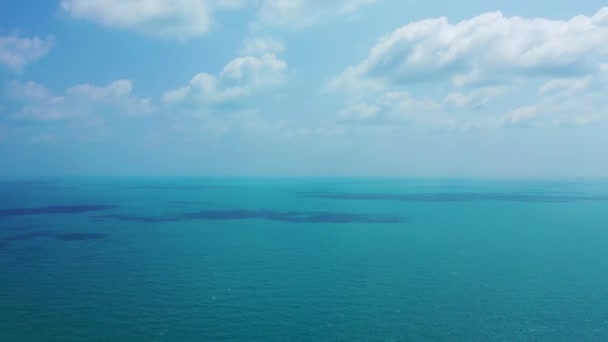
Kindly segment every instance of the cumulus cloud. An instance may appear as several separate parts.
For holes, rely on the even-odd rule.
[[[535,106],[527,106],[525,107],[520,107],[503,114],[499,119],[499,123],[504,124],[519,124],[523,122],[528,122],[538,117],[539,115],[539,108]]]
[[[246,4],[247,0],[63,0],[60,7],[74,18],[89,20],[107,26],[130,30],[154,36],[166,38],[178,38],[185,39],[205,34],[213,27],[212,14],[218,10],[227,10],[240,8]]]
[[[608,91],[608,70],[604,70],[601,66],[596,68],[592,76],[566,79],[551,79],[539,87],[535,97],[527,103],[513,104],[513,108],[504,112],[473,120],[469,118],[463,118],[459,123],[461,128],[467,129],[471,128],[506,127],[545,127],[568,126],[584,126],[608,120],[608,101],[605,96]]]
[[[430,98],[415,98],[407,92],[392,91],[385,93],[380,96],[372,103],[359,103],[348,107],[338,113],[338,121],[346,123],[365,123],[379,125],[395,125],[416,123],[423,124],[429,124],[437,121],[442,114],[443,105]],[[447,119],[441,118],[442,123]]]
[[[342,16],[351,14],[363,6],[376,2],[378,0],[335,0],[331,1],[321,0],[263,0],[260,6],[257,14],[259,23],[264,25],[296,27],[296,28],[308,26],[328,17]]]
[[[487,105],[491,100],[503,94],[505,90],[504,87],[480,87],[468,91],[456,90],[449,93],[444,99],[444,105],[448,107],[457,108],[480,109]]]
[[[29,64],[45,56],[50,51],[54,44],[54,38],[52,37],[40,38],[36,36],[30,38],[17,35],[1,36],[0,39],[0,63],[15,71],[20,72]]]
[[[590,76],[568,79],[554,79],[547,82],[539,88],[536,102],[527,107],[519,108],[515,113],[520,113],[516,117],[521,122],[524,118],[528,124],[544,126],[561,126],[565,125],[582,126],[608,120],[608,100],[605,95],[608,91],[608,70],[600,65]],[[511,116],[504,115],[502,119],[514,117],[511,112]],[[522,110],[527,108],[527,112]]]
[[[256,24],[267,26],[305,27],[332,16],[342,16],[351,14],[360,8],[378,0],[335,0],[331,1],[317,0],[62,0],[60,8],[74,18],[87,20],[107,26],[134,31],[157,37],[186,39],[206,34],[213,28],[214,22],[213,17],[216,12],[223,10],[236,10],[248,8],[255,10]]]
[[[197,115],[187,117],[187,122],[183,117],[177,116],[171,116],[172,124],[168,125],[169,130],[163,128],[162,132],[158,132],[158,136],[163,138],[172,137],[176,135],[183,136],[187,139],[204,140],[208,141],[232,135],[234,136],[245,137],[256,139],[260,137],[277,141],[283,141],[307,136],[312,134],[310,130],[296,122],[283,119],[284,118],[273,118],[256,110],[240,110],[233,111],[228,115]]]
[[[414,124],[435,129],[460,130],[511,127],[544,127],[567,126],[584,126],[603,121],[608,121],[608,100],[605,95],[608,91],[608,68],[598,66],[592,76],[576,78],[552,79],[539,86],[535,95],[528,100],[521,101],[515,95],[507,103],[507,110],[501,109],[506,105],[497,106],[491,102],[497,97],[504,96],[506,91],[499,88],[477,88],[467,92],[451,92],[441,100],[430,97],[418,98],[404,91],[389,91],[378,96],[374,101],[362,102],[345,108],[337,114],[337,121],[347,125],[360,123],[373,126]],[[475,111],[480,105],[485,109],[481,111]],[[505,95],[512,96],[512,92]]]
[[[298,128],[282,119],[273,119],[265,115],[260,115],[257,108],[248,101],[252,98],[264,96],[266,91],[281,84],[287,78],[288,67],[287,63],[271,53],[239,57],[232,60],[216,75],[202,72],[194,76],[186,86],[165,92],[162,97],[162,105],[173,114],[170,117],[172,130],[201,139],[213,139],[231,134],[260,134],[266,136],[294,135]],[[160,137],[165,134],[159,133]]]
[[[81,84],[67,89],[63,95],[57,96],[53,95],[51,91],[42,85],[34,82],[28,82],[12,81],[7,92],[9,98],[21,105],[21,109],[13,114],[13,119],[24,121],[59,121],[68,119],[89,117],[98,115],[103,116],[112,114],[127,115],[138,115],[150,112],[154,110],[150,99],[142,99],[132,94],[133,82],[129,80],[118,80],[106,86],[99,86],[88,84]]]
[[[241,45],[239,50],[240,54],[245,56],[265,54],[266,53],[280,53],[285,51],[285,47],[282,42],[272,38],[268,37],[259,37],[254,39],[250,38],[246,39]]]
[[[337,77],[328,83],[328,89],[341,91],[350,96],[349,103],[358,103],[339,112],[336,119],[344,124],[365,123],[371,126],[414,124],[435,128],[464,130],[463,129],[536,126],[586,125],[608,119],[608,101],[604,95],[608,90],[608,65],[604,62],[608,55],[608,6],[591,16],[580,15],[564,21],[539,18],[506,17],[499,12],[487,13],[453,24],[447,18],[429,19],[411,23],[380,39],[363,62],[348,67]],[[406,91],[414,89],[419,93],[425,93],[429,96],[417,97]]]
[[[265,54],[259,57],[253,56],[248,56],[236,58],[227,64],[217,77],[206,73],[200,73],[194,76],[187,86],[163,93],[163,101],[168,104],[182,104],[198,106],[223,104],[252,95],[256,91],[281,83],[285,78],[288,67],[286,63],[273,54]]]
[[[357,82],[367,82],[371,80],[380,80],[386,85],[400,85],[424,82],[441,82],[448,81],[455,87],[486,85],[500,82],[513,77],[575,77],[590,73],[601,58],[608,56],[608,7],[604,7],[592,16],[577,16],[565,21],[536,18],[508,17],[499,12],[487,13],[452,25],[445,17],[414,22],[398,29],[378,42],[364,61],[348,68],[330,84],[335,88],[348,88],[357,86]]]
[[[364,120],[372,118],[376,116],[380,112],[380,108],[376,106],[364,103],[360,103],[349,107],[341,111],[338,115],[341,120],[348,120],[346,121],[355,120]]]

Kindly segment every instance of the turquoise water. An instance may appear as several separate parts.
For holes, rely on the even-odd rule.
[[[0,341],[298,341],[411,341],[444,340],[481,341],[607,341],[608,333],[608,184],[604,182],[368,179],[262,179],[79,178],[46,180],[0,180]]]

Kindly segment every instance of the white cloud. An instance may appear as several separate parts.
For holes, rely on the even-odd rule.
[[[252,95],[260,94],[263,90],[281,83],[285,79],[288,68],[286,63],[272,54],[264,54],[260,56],[250,56],[238,57],[231,61],[215,76],[204,73],[194,76],[187,86],[171,91],[165,92],[160,99],[160,105],[173,114],[163,119],[175,122],[170,127],[187,127],[188,132],[195,134],[197,128],[201,133],[221,136],[233,131],[280,135],[285,134],[297,134],[297,127],[280,120],[274,120],[259,116],[252,110],[239,105],[240,101]],[[153,99],[140,97],[134,94],[134,82],[130,80],[119,80],[103,86],[86,83],[73,86],[60,93],[55,92],[38,83],[14,81],[9,84],[5,92],[5,101],[8,111],[7,122],[16,127],[32,127],[30,143],[51,143],[55,141],[66,141],[73,138],[84,139],[91,135],[96,136],[110,133],[105,122],[115,122],[119,116],[132,116],[160,112]],[[54,131],[50,132],[44,129],[45,125],[29,125],[42,122],[55,124],[47,127],[62,127],[60,131],[69,131],[71,135],[65,139]],[[230,112],[231,115],[214,115],[220,113]],[[57,140],[51,139],[51,132]]]
[[[599,66],[593,76],[581,78],[550,80],[539,88],[536,99],[527,104],[520,105],[500,115],[488,116],[480,120],[468,120],[461,126],[468,128],[503,127],[514,126],[521,127],[525,126],[540,127],[571,126],[584,126],[608,120],[608,100],[605,95],[608,91],[608,70],[604,70]]]
[[[380,40],[370,52],[366,60],[355,66],[347,68],[339,77],[332,81],[333,88],[348,88],[358,81],[381,80],[386,85],[399,85],[431,81],[444,82],[449,81],[453,86],[484,85],[503,81],[513,77],[568,77],[590,73],[601,58],[608,56],[608,7],[604,7],[592,16],[577,16],[567,21],[552,20],[541,18],[506,17],[500,12],[488,13],[454,24],[450,23],[447,18],[429,19],[412,23],[402,27]]]
[[[299,28],[309,26],[321,20],[332,17],[349,15],[366,5],[376,2],[378,0],[334,0],[330,1],[324,0],[263,0],[258,11],[258,23],[265,25],[294,27]]]
[[[587,76],[585,77],[569,79],[554,79],[547,82],[538,90],[539,95],[548,95],[557,93],[566,94],[570,94],[587,89],[591,86],[591,82],[595,79],[591,76]]]
[[[539,115],[539,109],[535,106],[528,106],[524,107],[520,107],[510,111],[502,115],[499,119],[499,123],[512,124],[519,124],[523,122],[530,121],[538,117]]]
[[[32,81],[26,82],[13,81],[7,89],[7,95],[13,99],[22,100],[26,102],[31,101],[43,101],[52,98],[52,95],[49,89],[39,84]]]
[[[286,120],[282,118],[272,118],[255,110],[248,109],[244,110],[232,110],[229,115],[213,115],[216,113],[197,113],[193,115],[173,115],[169,118],[173,121],[169,126],[169,132],[165,128],[157,134],[159,137],[168,138],[176,135],[183,136],[187,139],[204,140],[214,140],[218,138],[229,136],[238,136],[241,138],[255,138],[262,137],[273,140],[287,140],[306,136],[311,134],[310,130],[295,122]]]
[[[434,126],[445,123],[450,118],[443,114],[443,105],[430,98],[416,98],[405,92],[399,92],[395,91],[385,93],[380,96],[372,103],[360,103],[346,108],[338,113],[338,120],[342,122],[365,122],[375,125],[400,125],[413,123]]]
[[[89,20],[106,26],[130,30],[154,36],[166,38],[177,38],[184,39],[202,35],[208,32],[213,26],[212,16],[215,11],[220,10],[238,9],[245,5],[246,0],[62,0],[61,8],[75,18]]]
[[[280,26],[300,28],[309,26],[322,20],[338,16],[350,16],[363,6],[373,3],[379,0],[334,0],[330,1],[322,0],[62,0],[60,8],[74,18],[87,20],[101,24],[105,26],[134,31],[157,37],[186,39],[206,34],[214,27],[213,15],[219,10],[237,10],[245,8],[252,8],[256,14],[255,24],[265,26]]]
[[[348,130],[344,125],[333,123],[325,123],[312,130],[312,134],[316,136],[325,137],[338,137],[342,136],[346,134]]]
[[[31,38],[26,37],[22,37],[18,35],[10,35],[6,36],[0,37],[0,64],[3,64],[15,71],[20,72],[29,64],[47,55],[54,44],[54,37],[40,38],[36,36]]]
[[[390,91],[378,96],[374,102],[363,102],[340,111],[337,116],[337,121],[348,124],[357,123],[365,123],[370,126],[394,126],[413,124],[428,128],[450,130],[460,130],[511,127],[544,127],[567,126],[584,126],[603,121],[608,121],[608,99],[605,95],[608,91],[608,69],[598,66],[592,76],[580,78],[550,80],[539,87],[535,97],[522,101],[516,96],[499,88],[475,88],[468,92],[451,92],[440,101],[429,97],[417,98],[406,92]],[[510,101],[499,106],[492,102],[496,97],[505,95]],[[471,111],[478,108],[483,105],[483,111]],[[511,109],[502,110],[505,105]]]
[[[34,82],[26,82],[12,81],[7,92],[9,97],[21,104],[21,109],[13,115],[13,119],[29,121],[54,121],[89,117],[98,115],[102,116],[114,114],[123,115],[138,115],[151,112],[154,110],[150,99],[142,99],[132,94],[133,81],[128,80],[118,80],[106,86],[97,86],[89,84],[80,84],[66,90],[65,94],[55,97],[50,90],[43,86]]]
[[[353,120],[366,120],[374,117],[380,112],[380,108],[376,106],[370,105],[364,103],[360,103],[349,107],[341,111],[338,115],[339,119],[348,121]]]
[[[195,75],[187,86],[163,94],[163,101],[168,104],[185,104],[198,106],[203,105],[213,105],[225,103],[249,96],[254,92],[267,87],[279,84],[284,80],[288,67],[286,63],[272,54],[265,54],[259,57],[249,56],[237,58],[227,64],[217,77],[203,72]]]
[[[504,93],[504,89],[497,87],[483,87],[473,89],[467,92],[463,91],[454,91],[449,93],[444,100],[444,104],[449,107],[473,109],[479,109],[487,105],[491,100]]]
[[[608,92],[608,65],[604,62],[608,55],[608,6],[591,16],[578,16],[566,21],[537,18],[506,17],[499,12],[483,14],[452,25],[446,18],[428,19],[409,24],[380,39],[363,62],[348,67],[337,77],[328,83],[327,88],[347,93],[350,103],[359,103],[338,113],[337,120],[345,123],[364,122],[371,126],[414,124],[434,128],[459,130],[491,127],[585,125],[608,119],[608,99],[604,94]],[[411,89],[419,94],[428,93],[427,97],[416,97],[405,91]]]
[[[557,126],[566,125],[583,126],[603,121],[608,121],[608,98],[604,95],[608,93],[608,71],[599,66],[592,76],[567,80],[563,79],[553,80],[548,82],[541,87],[538,92],[538,100],[533,106],[537,107],[539,111],[539,115],[533,120],[535,124]]]
[[[268,53],[280,53],[285,51],[285,47],[282,42],[272,38],[268,37],[261,37],[253,39],[251,38],[245,40],[241,45],[239,50],[241,55],[247,56],[254,55],[258,55]]]
[[[274,119],[258,114],[257,109],[248,102],[250,98],[264,96],[264,91],[281,84],[285,80],[288,69],[288,64],[273,54],[267,53],[260,56],[250,56],[238,57],[231,61],[216,75],[205,73],[200,73],[194,76],[186,86],[173,90],[165,92],[162,97],[162,102],[172,114],[170,118],[174,123],[170,125],[174,130],[199,139],[213,139],[231,134],[237,134],[245,136],[251,134],[258,134],[277,137],[284,135],[296,135],[296,127],[281,119]]]
[[[440,111],[442,107],[441,104],[428,97],[418,99],[413,97],[408,92],[389,92],[382,95],[377,101],[377,102],[384,110],[386,116],[389,121],[403,122],[406,121],[417,121],[428,118],[428,114]]]

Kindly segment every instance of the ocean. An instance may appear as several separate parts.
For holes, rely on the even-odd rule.
[[[364,178],[93,178],[5,179],[0,181],[0,341],[608,341],[608,182],[552,180],[477,180]]]

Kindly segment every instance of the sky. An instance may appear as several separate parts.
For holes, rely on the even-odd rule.
[[[0,176],[138,175],[197,176],[325,176],[608,178],[608,7],[604,1],[496,1],[464,0],[457,2],[428,0],[6,0],[0,2]]]

